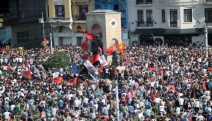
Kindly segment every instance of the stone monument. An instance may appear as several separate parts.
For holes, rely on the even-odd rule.
[[[101,41],[102,45],[103,53],[105,56],[109,64],[112,60],[112,55],[108,55],[106,52],[107,48],[108,48],[116,42],[121,43],[122,43],[121,28],[121,14],[120,12],[116,12],[111,10],[95,10],[87,14],[87,31],[92,33],[96,36],[98,36],[100,37],[99,41]],[[91,43],[89,46],[90,50],[91,49],[93,45]]]

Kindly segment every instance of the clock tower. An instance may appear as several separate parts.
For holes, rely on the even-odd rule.
[[[108,48],[116,42],[121,43],[122,43],[121,37],[121,14],[120,12],[116,12],[111,10],[96,10],[89,13],[87,13],[87,31],[91,32],[92,33],[96,35],[94,36],[99,36],[100,38],[101,44],[102,42],[103,53],[105,56],[109,64],[111,64],[112,60],[112,55],[108,55],[106,52],[107,48]],[[89,47],[90,49],[94,48],[92,46],[94,45],[90,44]]]

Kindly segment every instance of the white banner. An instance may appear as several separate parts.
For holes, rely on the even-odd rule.
[[[102,66],[106,66],[108,64],[106,60],[104,55],[101,55],[99,59],[100,63]]]
[[[94,67],[89,60],[87,60],[84,62],[84,66],[89,70],[95,69],[94,68]]]
[[[54,72],[53,74],[53,78],[55,78],[59,77],[59,72]]]

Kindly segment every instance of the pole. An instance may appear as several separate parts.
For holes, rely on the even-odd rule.
[[[45,37],[45,32],[44,27],[45,21],[44,23],[43,11],[42,13],[42,20],[43,32],[43,37]]]
[[[117,80],[115,80],[116,90],[116,109],[117,117],[117,121],[119,121],[119,104],[118,91],[118,84]]]
[[[53,54],[53,50],[52,43],[52,33],[50,33],[50,50],[51,54]]]
[[[205,51],[206,51],[205,54],[206,58],[208,58],[208,29],[206,25],[205,27],[205,48],[206,46]]]

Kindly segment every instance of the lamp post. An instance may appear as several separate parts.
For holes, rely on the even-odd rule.
[[[117,121],[119,121],[119,103],[118,90],[118,82],[116,78],[115,83],[115,90],[116,94],[115,92],[116,96],[116,109],[117,117]]]
[[[208,57],[208,29],[206,25],[205,26],[205,55],[207,59]]]
[[[45,35],[45,28],[44,30],[45,26],[45,20],[44,22],[43,11],[42,14],[42,18],[37,19],[40,21],[38,22],[42,24],[42,30],[43,36],[42,34],[43,40],[46,36]],[[50,35],[50,48],[51,54],[53,54],[53,50],[52,37],[52,33],[50,33],[49,37]]]
[[[44,29],[45,25],[44,27],[45,21],[44,23],[43,11],[42,14],[42,18],[39,18],[39,23],[43,24],[42,25],[43,39],[45,36],[45,30]]]

